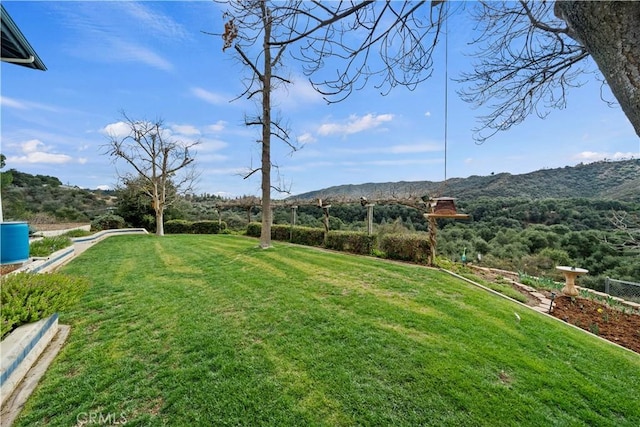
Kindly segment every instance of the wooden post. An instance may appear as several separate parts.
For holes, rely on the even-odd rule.
[[[367,209],[367,232],[370,237],[373,233],[373,208],[376,204],[368,204],[366,205]]]
[[[435,262],[437,241],[437,225],[436,218],[427,216],[428,224],[429,238],[430,248],[429,263],[428,261],[429,266],[434,266]]]
[[[296,224],[297,220],[297,212],[298,206],[293,205],[295,206],[291,206],[291,219],[290,224],[291,222],[290,233],[290,241],[294,240],[293,239],[293,228]]]

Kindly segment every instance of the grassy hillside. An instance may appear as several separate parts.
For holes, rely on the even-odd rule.
[[[459,198],[469,200],[481,197],[513,197],[537,199],[550,198],[594,198],[629,201],[640,201],[640,158],[623,161],[599,162],[555,169],[546,169],[519,175],[500,173],[488,176],[471,176],[467,178],[450,178],[446,184],[446,195],[454,195]],[[443,190],[443,182],[418,181],[416,182],[370,183],[358,185],[343,185],[301,194],[291,197],[296,199],[335,198],[347,198],[356,199],[362,196],[370,198],[385,198],[394,195],[398,197],[409,196],[436,195]]]

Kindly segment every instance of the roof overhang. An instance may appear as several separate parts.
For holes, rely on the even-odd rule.
[[[5,9],[0,3],[1,15],[1,61],[12,63],[30,68],[44,71],[47,69],[43,62],[29,43],[18,27]]]

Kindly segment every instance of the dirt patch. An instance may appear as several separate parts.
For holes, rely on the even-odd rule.
[[[11,264],[9,265],[0,265],[0,276],[7,274],[18,269],[23,265],[21,264]]]
[[[91,225],[86,223],[58,223],[42,224],[36,223],[30,225],[38,231],[53,231],[78,228],[82,226]]]
[[[559,296],[555,299],[551,315],[581,328],[634,351],[640,354],[640,314],[628,308],[624,309],[610,306],[602,302],[580,297]]]

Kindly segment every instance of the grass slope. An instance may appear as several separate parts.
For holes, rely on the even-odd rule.
[[[70,339],[23,411],[16,425],[81,425],[90,413],[127,421],[127,425],[345,425],[524,426],[559,425],[640,426],[640,357],[434,270],[280,244],[271,250],[259,250],[254,240],[233,236],[174,235],[161,238],[150,236],[123,236],[109,239],[93,247],[65,268],[65,273],[89,277],[93,284],[79,305],[61,315],[61,322],[73,325]]]

